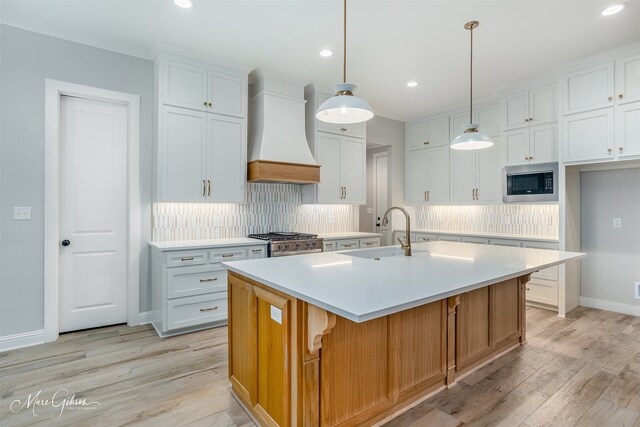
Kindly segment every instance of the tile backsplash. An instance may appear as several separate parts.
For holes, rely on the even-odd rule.
[[[447,232],[501,234],[531,236],[544,238],[557,239],[559,234],[559,204],[523,205],[511,204],[507,205],[446,206],[421,206],[416,209],[416,228]]]
[[[301,186],[296,184],[248,183],[246,203],[240,204],[205,203],[153,203],[153,241],[168,241],[210,239],[216,238],[245,237],[249,234],[273,231],[290,231],[316,233],[355,231],[355,208],[350,205],[304,205],[301,200]]]

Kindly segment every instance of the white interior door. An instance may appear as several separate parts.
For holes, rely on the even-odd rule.
[[[59,283],[60,303],[59,328],[61,332],[95,327],[126,322],[127,214],[127,107],[119,104],[62,96],[61,101],[60,203],[60,214],[59,232],[61,241]]]
[[[388,240],[388,226],[381,226],[382,217],[388,208],[388,157],[386,153],[376,153],[373,155],[374,167],[374,232],[378,232],[383,234],[381,241],[384,245]]]

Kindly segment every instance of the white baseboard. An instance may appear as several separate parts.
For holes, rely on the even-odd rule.
[[[633,305],[615,302],[593,298],[580,296],[580,305],[582,306],[610,311],[636,316],[640,316],[640,306]]]
[[[0,352],[2,352],[42,344],[44,343],[44,330],[38,330],[5,336],[0,337]]]
[[[150,311],[146,311],[148,312],[140,312],[140,318],[139,325],[143,325],[152,323],[152,312]]]

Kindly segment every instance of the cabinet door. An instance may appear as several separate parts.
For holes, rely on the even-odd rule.
[[[613,105],[613,96],[614,92],[613,83],[614,76],[613,75],[614,68],[612,63],[607,63],[601,65],[569,74],[565,79],[564,108],[564,113],[576,113],[608,107]]]
[[[406,184],[407,198],[409,203],[425,203],[427,198],[426,193],[428,185],[428,149],[422,149],[407,153],[407,171],[406,175],[407,185]]]
[[[417,122],[419,123],[408,124],[406,127],[406,144],[408,149],[424,148],[428,145],[427,134],[427,122]]]
[[[526,91],[506,97],[504,101],[504,129],[507,130],[525,127],[528,125],[529,111],[529,93]]]
[[[529,111],[529,124],[542,124],[558,121],[557,112],[556,85],[549,85],[531,90],[529,98],[530,102]]]
[[[341,186],[345,187],[345,194],[344,203],[355,204],[366,204],[365,183],[366,178],[365,173],[365,168],[366,144],[364,140],[352,138],[342,138],[340,146],[340,180]]]
[[[507,165],[512,165],[525,164],[529,163],[530,150],[529,149],[529,126],[526,127],[509,131],[504,134],[505,139],[504,143],[505,147],[504,147],[506,162]]]
[[[246,94],[246,82],[244,79],[215,72],[209,70],[208,75],[208,100],[212,105],[208,110],[215,113],[225,114],[242,117],[246,117],[246,105],[247,101]]]
[[[163,201],[204,201],[206,196],[207,162],[207,113],[172,107],[162,107],[162,123],[163,129],[160,144],[159,156],[160,198]]]
[[[342,194],[340,186],[340,152],[341,138],[336,135],[318,133],[317,138],[316,161],[321,165],[320,172],[320,182],[317,186],[317,198],[318,203],[342,203],[341,198]]]
[[[449,145],[450,141],[449,136],[449,116],[441,118],[427,121],[427,141],[429,146],[436,146]]]
[[[246,137],[243,119],[208,114],[209,128],[208,133],[209,165],[207,179],[211,181],[209,190],[209,182],[207,190],[207,199],[213,202],[234,202],[238,203],[244,201],[244,194],[246,178]]]
[[[449,154],[451,150],[448,144],[445,146],[437,147],[428,149],[428,163],[427,167],[428,177],[428,202],[433,203],[447,203],[449,200]]]
[[[530,163],[537,163],[554,162],[558,159],[557,136],[557,125],[551,124],[552,125],[531,126],[530,131],[530,149],[529,151]]]
[[[616,98],[619,105],[640,101],[640,55],[636,55],[616,62]]]
[[[621,105],[616,112],[616,149],[619,158],[630,156],[640,156],[640,103]]]
[[[606,109],[596,111],[567,116],[563,120],[563,125],[564,161],[581,161],[613,158],[613,118],[614,114],[613,109]]]
[[[164,89],[163,96],[163,103],[167,105],[171,105],[205,111],[208,109],[205,104],[207,100],[207,71],[206,69],[170,61],[165,61],[163,68],[163,75],[166,81],[160,86]]]
[[[452,150],[450,154],[451,161],[450,162],[451,168],[450,173],[451,201],[455,203],[465,202],[466,203],[474,201],[474,190],[476,187],[476,155],[474,151],[458,150]]]
[[[477,108],[474,114],[475,118],[475,123],[479,125],[479,130],[490,136],[500,135],[500,107],[497,103],[493,105],[488,105]]]
[[[488,148],[482,149],[477,151],[477,178],[476,193],[477,201],[488,202],[501,202],[502,198],[502,187],[501,182],[502,176],[500,152],[500,140],[494,137],[494,145]]]

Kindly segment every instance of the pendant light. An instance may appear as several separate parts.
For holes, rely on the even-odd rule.
[[[346,82],[346,61],[347,57],[346,42],[346,25],[347,1],[344,0],[343,35],[343,82],[332,87],[336,94],[321,104],[316,113],[316,118],[321,121],[332,123],[345,124],[363,122],[371,119],[374,115],[372,109],[365,100],[353,94],[357,86]]]
[[[471,39],[470,70],[470,120],[463,133],[459,135],[451,142],[450,147],[457,150],[476,150],[490,147],[494,145],[493,141],[485,134],[478,131],[478,125],[473,123],[473,50],[473,30],[478,27],[479,23],[478,21],[470,21],[464,25],[464,28],[470,31]]]

